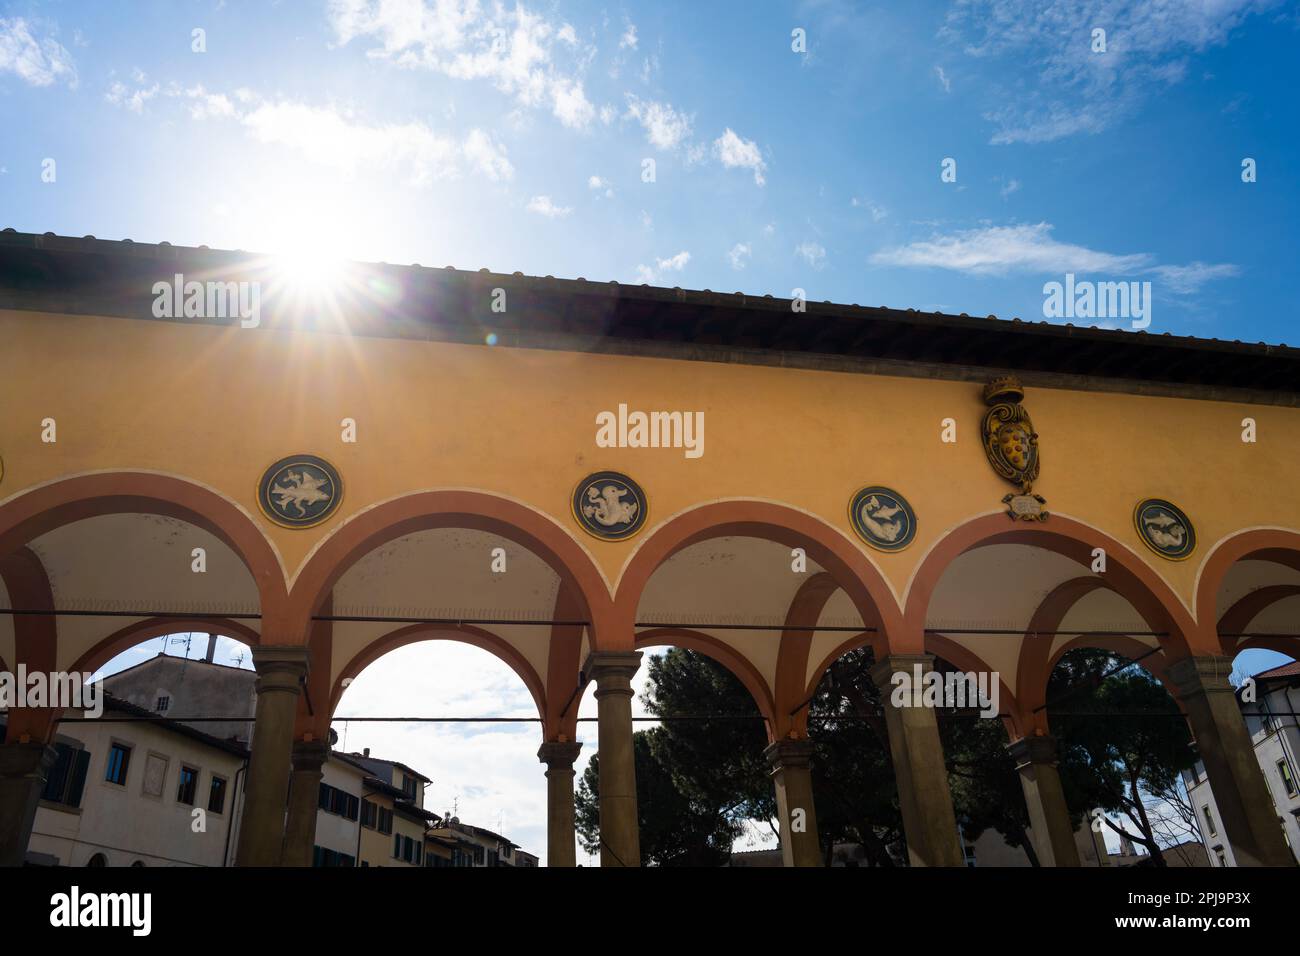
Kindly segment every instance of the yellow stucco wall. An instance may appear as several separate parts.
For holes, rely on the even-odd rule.
[[[69,475],[105,469],[151,469],[203,482],[250,512],[279,552],[291,580],[313,546],[360,509],[411,491],[467,487],[504,495],[548,513],[583,544],[612,583],[637,544],[667,517],[705,501],[737,497],[775,500],[812,513],[853,537],[845,512],[851,495],[864,484],[886,484],[906,496],[919,516],[916,540],[899,554],[866,550],[899,595],[930,546],[946,531],[979,514],[999,511],[1009,486],[993,473],[981,452],[981,388],[973,383],[662,359],[485,347],[130,320],[0,311],[0,452],[5,464],[0,503],[28,488]],[[1300,528],[1300,409],[1031,387],[1024,402],[1040,435],[1043,475],[1035,486],[1050,510],[1099,527],[1134,549],[1191,605],[1197,569],[1218,539],[1257,526]],[[340,511],[319,527],[303,530],[282,529],[259,515],[256,483],[267,465],[293,452],[317,454],[337,465],[346,487]],[[575,482],[602,468],[626,472],[643,486],[651,503],[647,528],[631,541],[607,544],[585,535],[567,512]],[[594,416],[623,402],[632,409],[705,411],[705,455],[692,461],[679,449],[600,449]],[[1190,561],[1171,563],[1146,551],[1132,527],[1133,505],[1143,497],[1165,497],[1181,507],[1195,524],[1199,544]],[[1241,442],[1241,419],[1248,414],[1258,421],[1259,442]],[[957,444],[940,443],[941,419],[958,420]],[[41,419],[57,419],[58,444],[41,443]],[[341,442],[340,419],[357,420],[358,443]]]

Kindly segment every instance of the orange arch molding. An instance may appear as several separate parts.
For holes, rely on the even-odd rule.
[[[672,645],[695,651],[711,658],[731,672],[748,690],[766,723],[769,739],[774,739],[774,728],[776,724],[775,704],[766,682],[753,664],[728,645],[712,636],[692,629],[676,628],[654,628],[637,634],[635,644],[636,649],[660,645]]]
[[[1300,642],[1293,638],[1263,636],[1245,639],[1226,635],[1232,635],[1245,631],[1256,617],[1274,603],[1300,594],[1300,585],[1274,585],[1260,588],[1244,595],[1227,610],[1219,620],[1218,627],[1222,650],[1225,655],[1234,656],[1241,650],[1251,647],[1261,647],[1274,650],[1295,657],[1300,650]]]
[[[754,537],[804,549],[807,556],[825,568],[849,596],[868,627],[875,627],[890,637],[901,632],[902,619],[896,599],[885,578],[864,552],[840,531],[820,519],[782,504],[751,500],[729,500],[702,505],[679,514],[654,530],[631,556],[619,580],[614,606],[616,625],[613,636],[618,644],[610,643],[610,635],[594,634],[598,649],[629,649],[634,643],[633,626],[641,597],[654,571],[676,552],[699,542],[727,536]]]
[[[1103,576],[1107,586],[1129,600],[1153,631],[1167,631],[1166,648],[1179,656],[1190,652],[1217,653],[1217,637],[1202,634],[1174,591],[1152,567],[1117,540],[1096,529],[1068,517],[1053,514],[1045,523],[1012,522],[1003,514],[981,516],[959,526],[937,542],[916,571],[906,596],[905,617],[908,638],[923,633],[931,597],[942,575],[956,558],[975,548],[997,544],[1021,544],[1053,551],[1078,562],[1085,568],[1091,567],[1093,548],[1103,548],[1106,554],[1107,569]]]
[[[329,704],[329,713],[332,720],[344,690],[343,681],[356,676],[386,653],[410,644],[432,640],[446,640],[469,644],[489,652],[507,664],[523,681],[534,700],[546,734],[547,709],[543,682],[531,664],[511,645],[501,637],[485,629],[469,625],[448,626],[415,624],[397,629],[373,641],[355,655],[342,669],[332,685]]]
[[[88,474],[60,480],[20,493],[0,506],[0,555],[8,555],[43,534],[74,521],[108,514],[137,513],[155,514],[176,518],[206,530],[230,547],[249,569],[257,588],[264,620],[279,621],[287,605],[287,591],[283,571],[272,545],[251,518],[234,503],[197,483],[167,475],[125,471]]]
[[[1214,629],[1217,622],[1217,600],[1219,591],[1230,569],[1236,562],[1249,559],[1269,561],[1300,571],[1300,533],[1277,529],[1257,529],[1234,534],[1219,542],[1206,558],[1197,574],[1196,603],[1197,620],[1208,629]],[[1217,645],[1217,628],[1214,635]]]
[[[582,611],[597,631],[608,617],[611,604],[608,587],[590,556],[572,536],[550,518],[516,502],[484,492],[447,490],[412,493],[383,503],[352,516],[320,543],[300,572],[292,588],[290,603],[297,630],[282,643],[306,643],[311,616],[317,612],[339,578],[357,561],[382,543],[419,531],[450,527],[478,530],[496,534],[531,551],[547,563],[574,592]]]

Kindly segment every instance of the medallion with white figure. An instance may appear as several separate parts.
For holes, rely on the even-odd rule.
[[[258,503],[267,518],[284,527],[303,528],[314,526],[326,520],[334,513],[342,499],[342,483],[336,469],[324,459],[310,455],[297,455],[282,459],[269,467],[264,473],[259,486]]]
[[[607,471],[590,475],[577,484],[572,501],[572,508],[575,519],[589,533],[604,540],[616,541],[631,537],[645,524],[648,506],[644,492],[633,480],[620,473]]]
[[[858,491],[851,500],[849,511],[851,523],[858,535],[871,546],[884,551],[897,551],[906,547],[914,539],[916,528],[916,517],[909,503],[897,492],[881,486],[869,486]]]

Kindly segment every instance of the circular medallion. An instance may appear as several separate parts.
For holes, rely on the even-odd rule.
[[[908,546],[914,538],[916,527],[916,517],[909,503],[895,491],[881,486],[868,486],[858,491],[851,500],[849,507],[850,522],[857,534],[872,547],[885,551],[898,551]]]
[[[263,474],[258,490],[258,500],[263,513],[274,522],[284,527],[297,528],[311,527],[328,519],[336,510],[342,499],[343,491],[341,480],[336,469],[322,458],[306,454],[287,457],[270,466]]]
[[[1190,556],[1195,547],[1195,533],[1193,525],[1184,513],[1170,502],[1160,499],[1145,499],[1136,506],[1134,514],[1135,526],[1139,536],[1148,547],[1160,556],[1172,560],[1182,560]]]
[[[575,519],[589,533],[604,540],[616,541],[629,538],[638,532],[645,523],[649,505],[642,489],[628,477],[616,472],[606,471],[593,474],[578,482],[572,498],[572,509]]]

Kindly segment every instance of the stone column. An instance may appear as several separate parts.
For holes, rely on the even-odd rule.
[[[1007,747],[1018,770],[1029,816],[1035,852],[1042,867],[1077,867],[1081,864],[1057,766],[1058,754],[1056,739],[1048,734],[1014,740]]]
[[[959,840],[935,709],[923,706],[894,706],[891,701],[894,673],[905,673],[909,682],[914,681],[918,665],[922,676],[932,670],[934,657],[928,654],[897,654],[884,657],[872,667],[870,673],[881,694],[910,862],[911,866],[964,866],[964,858]]]
[[[295,741],[292,746],[292,771],[290,776],[288,805],[281,864],[285,866],[308,867],[312,865],[321,780],[323,776],[323,767],[329,755],[329,745],[323,741]]]
[[[780,823],[780,836],[783,865],[787,867],[821,867],[823,862],[817,827],[810,768],[810,760],[813,750],[812,741],[805,739],[782,739],[768,746],[763,753],[771,767],[770,775],[773,779]]]
[[[1239,866],[1295,866],[1295,860],[1287,845],[1234,693],[1228,679],[1233,664],[1229,657],[1206,656],[1178,660],[1167,669],[1185,710],[1218,807],[1219,815]]]
[[[47,774],[56,759],[56,750],[41,743],[8,743],[0,746],[0,866],[21,866],[25,858],[39,800],[45,785]]]
[[[582,671],[596,682],[599,735],[598,749],[601,867],[640,866],[639,836],[631,704],[633,693],[631,679],[639,668],[642,653],[605,651],[591,653]]]
[[[581,742],[547,741],[539,748],[538,757],[547,767],[547,867],[576,867],[574,781],[574,765],[582,746]]]
[[[252,646],[252,656],[257,673],[255,721],[236,860],[238,866],[275,866],[280,864],[285,832],[285,814],[297,700],[307,671],[308,651],[304,645]]]

